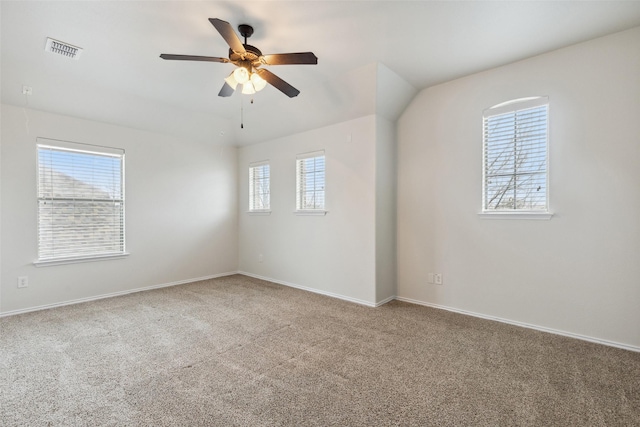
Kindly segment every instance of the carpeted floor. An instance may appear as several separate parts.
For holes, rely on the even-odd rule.
[[[640,426],[640,354],[396,301],[375,309],[238,275],[0,319],[0,425],[5,426],[114,426],[137,425],[160,426],[444,426],[448,425],[515,426]]]

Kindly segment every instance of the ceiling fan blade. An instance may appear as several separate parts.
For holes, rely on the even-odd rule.
[[[234,93],[235,89],[225,82],[220,91],[218,95],[218,96],[223,97],[228,97],[232,95]]]
[[[276,65],[299,64],[318,64],[318,58],[311,52],[302,52],[300,53],[296,53],[274,54],[265,55],[261,57],[261,62],[267,65]]]
[[[211,23],[221,35],[232,50],[237,53],[243,54],[246,52],[244,47],[240,39],[235,32],[232,27],[228,22],[221,20],[217,18],[208,18]]]
[[[295,97],[301,92],[295,88],[274,74],[269,71],[265,69],[258,69],[256,71],[260,77],[261,77],[273,86],[282,92],[290,98]]]
[[[224,63],[228,63],[229,59],[225,58],[204,56],[188,55],[163,54],[162,54],[161,53],[160,58],[167,60],[177,60],[198,61],[217,62]]]

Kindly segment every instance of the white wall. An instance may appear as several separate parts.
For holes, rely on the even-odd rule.
[[[377,63],[376,71],[375,90],[375,113],[395,123],[414,96],[417,94],[418,90],[397,74],[382,63]]]
[[[242,148],[239,153],[239,270],[256,275],[369,304],[375,303],[375,182],[376,118],[372,115],[357,119]],[[326,163],[326,207],[329,212],[326,216],[301,216],[295,214],[295,154],[325,149]],[[271,216],[248,215],[248,163],[269,159],[271,174]],[[263,254],[263,263],[258,260],[259,254]]]
[[[637,347],[640,341],[640,27],[422,90],[398,121],[398,296],[405,298]],[[481,116],[484,109],[509,99],[548,94],[550,102],[550,206],[555,215],[550,221],[498,220],[480,219],[482,162]],[[442,272],[445,285],[427,285],[427,272]]]
[[[396,263],[396,180],[397,173],[396,168],[397,161],[396,154],[396,130],[395,123],[381,116],[376,116],[376,158],[375,207],[376,281],[376,304],[393,298],[396,294],[396,280],[397,276]]]
[[[365,116],[375,114],[376,85],[378,64],[370,63],[344,73],[328,81],[319,78],[312,84],[305,86],[299,95],[293,98],[289,98],[279,93],[274,97],[262,100],[258,97],[253,104],[244,101],[244,129],[233,128],[238,145],[248,145],[273,140],[287,134],[303,133],[311,129],[316,129]],[[286,126],[273,126],[273,117],[271,110],[280,111],[280,118],[286,118]],[[237,107],[239,112],[241,106],[238,102]]]
[[[209,143],[195,142],[175,137],[6,105],[2,105],[1,153],[2,237],[1,243],[2,261],[0,297],[1,311],[6,312],[157,285],[233,272],[237,269],[237,149]],[[124,259],[35,268],[32,263],[37,257],[36,174],[36,137],[41,137],[122,148],[126,149],[126,229],[127,249],[131,255]],[[16,281],[18,276],[29,276],[29,288],[17,289]]]

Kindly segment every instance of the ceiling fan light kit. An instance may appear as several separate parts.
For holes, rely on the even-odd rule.
[[[235,91],[239,83],[242,85],[242,94],[253,94],[263,89],[268,83],[289,97],[295,97],[301,92],[262,66],[297,64],[317,64],[318,58],[311,52],[276,54],[263,55],[258,48],[247,44],[247,40],[254,32],[254,28],[247,24],[238,25],[238,30],[244,38],[243,44],[228,22],[215,18],[208,19],[229,46],[229,54],[228,58],[189,55],[161,54],[161,58],[167,60],[180,60],[231,63],[237,67],[229,76],[224,79],[225,82],[218,95],[222,97],[231,96]]]

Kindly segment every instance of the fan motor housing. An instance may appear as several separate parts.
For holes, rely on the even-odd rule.
[[[252,62],[256,61],[260,57],[262,56],[262,52],[256,47],[248,44],[242,44],[246,52],[243,56],[235,52],[231,49],[229,49],[229,59],[233,62],[243,60],[248,60]]]

